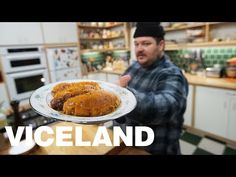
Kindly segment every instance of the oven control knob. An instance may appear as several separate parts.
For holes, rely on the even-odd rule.
[[[27,115],[26,114],[22,114],[22,119],[28,118],[27,117]]]

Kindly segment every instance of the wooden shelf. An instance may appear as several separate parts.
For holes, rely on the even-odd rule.
[[[213,25],[223,24],[227,22],[210,22],[206,24]]]
[[[109,49],[83,49],[82,48],[81,53],[91,52],[95,52],[99,51],[100,52],[104,52],[118,50],[130,50],[127,48],[113,48]]]
[[[200,24],[186,25],[181,27],[175,28],[169,27],[171,28],[164,28],[164,29],[166,32],[171,31],[183,30],[188,29],[194,28],[205,27],[207,25],[218,25],[226,23],[231,23],[229,22],[208,22]]]
[[[220,46],[227,46],[236,45],[236,40],[232,41],[228,41],[216,42],[212,42],[196,43],[188,43],[178,44],[174,44],[166,45],[166,49],[164,50],[168,51],[173,50],[177,50],[185,48],[201,47],[205,47]]]
[[[124,36],[125,35],[121,35],[119,36],[109,37],[105,38],[99,37],[101,38],[80,38],[80,40],[110,40],[114,39],[123,38]]]
[[[222,25],[227,24],[234,23],[236,22],[209,22],[205,24],[209,25],[213,25],[211,26],[216,25]]]
[[[198,24],[188,25],[176,28],[171,28],[173,27],[167,28],[163,29],[166,31],[174,31],[188,29],[192,28],[205,27],[206,24],[204,23],[202,24]]]
[[[223,25],[227,23],[233,23],[231,22],[205,22],[201,24],[196,24],[183,26],[178,28],[165,28],[166,32],[170,31],[174,31],[188,29],[202,27],[204,27],[204,41],[206,42],[181,43],[166,44],[166,50],[180,50],[185,48],[202,47],[209,47],[220,46],[220,47],[236,45],[236,40],[226,41],[216,42],[212,42],[211,39],[213,38],[210,33],[213,28],[217,25]]]
[[[47,48],[61,47],[77,47],[78,45],[78,43],[61,43],[59,44],[56,43],[52,44],[44,44],[44,47]]]
[[[78,27],[81,28],[86,28],[101,29],[107,29],[116,27],[124,25],[124,23],[115,23],[117,24],[106,26],[96,26],[82,25],[78,24]]]
[[[126,22],[114,22],[113,25],[107,26],[88,26],[92,23],[86,23],[89,25],[84,25],[79,22],[77,24],[78,30],[78,38],[80,46],[81,52],[82,53],[99,51],[100,52],[104,52],[118,50],[129,50],[129,37],[128,26]],[[114,35],[111,37],[103,38],[101,34],[104,34],[104,29],[111,32]],[[101,47],[102,48],[93,49],[94,45]],[[87,36],[98,36],[97,38],[85,37]],[[112,29],[116,27],[120,27],[122,29]],[[95,30],[94,34],[89,34],[94,32],[92,31]],[[112,36],[110,35],[109,35],[107,32],[107,36]],[[90,29],[94,29],[92,30],[88,30]]]

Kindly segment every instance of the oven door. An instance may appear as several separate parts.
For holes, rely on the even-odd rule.
[[[2,59],[3,64],[5,73],[9,73],[23,71],[31,70],[35,69],[39,69],[47,67],[46,65],[46,61],[45,54],[41,53],[30,53],[26,54],[15,54],[4,56]]]
[[[10,100],[20,100],[27,99],[30,97],[34,90],[38,89],[40,87],[45,85],[49,83],[48,71],[45,69],[40,70],[30,71],[17,73],[9,74],[6,75],[6,79]]]

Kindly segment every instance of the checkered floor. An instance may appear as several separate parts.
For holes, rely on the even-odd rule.
[[[207,137],[201,137],[190,133],[186,131],[183,131],[182,135],[180,140],[181,152],[183,155],[236,155],[236,147],[233,147],[228,145],[223,142],[217,141],[218,140],[213,140]]]

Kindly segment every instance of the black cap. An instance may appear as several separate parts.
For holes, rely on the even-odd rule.
[[[163,28],[160,24],[160,22],[138,22],[137,25],[137,27],[133,37],[135,37],[133,38],[147,36],[156,37],[164,37],[165,33]]]

